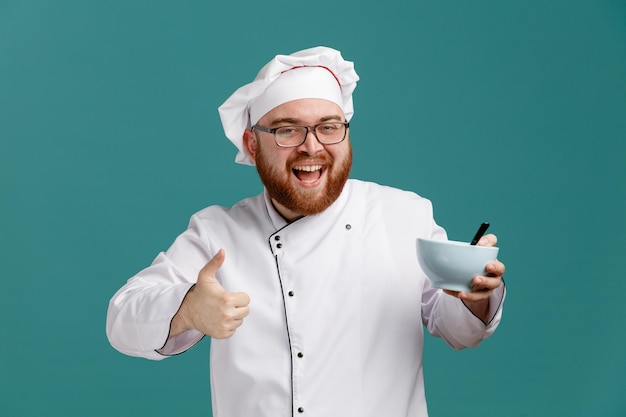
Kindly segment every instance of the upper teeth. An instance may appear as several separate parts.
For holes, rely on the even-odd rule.
[[[316,171],[322,169],[322,166],[320,165],[314,165],[310,166],[298,166],[293,168],[296,170],[311,172]]]

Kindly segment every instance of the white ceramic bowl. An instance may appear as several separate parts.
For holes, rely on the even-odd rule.
[[[487,264],[496,260],[499,251],[498,247],[488,247],[472,245],[466,242],[446,241],[417,238],[417,255],[420,266],[431,282],[434,287],[456,291],[472,291],[471,281],[475,275],[485,275],[485,268]]]

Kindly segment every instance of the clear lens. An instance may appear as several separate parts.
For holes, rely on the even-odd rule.
[[[321,143],[333,143],[341,141],[344,137],[345,133],[345,125],[341,123],[324,123],[316,126],[316,134]]]
[[[281,145],[286,146],[296,146],[302,143],[307,133],[307,128],[299,126],[284,126],[276,129],[275,134],[276,141]]]
[[[341,142],[345,137],[346,131],[346,127],[344,123],[337,123],[329,122],[327,123],[322,123],[314,126],[316,136],[320,143],[325,144],[332,144]],[[275,130],[275,136],[277,143],[281,146],[298,146],[305,141],[309,128],[302,126],[283,126],[285,127],[280,127]]]

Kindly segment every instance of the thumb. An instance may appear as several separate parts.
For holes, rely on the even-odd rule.
[[[198,281],[215,280],[215,276],[220,267],[223,265],[225,258],[225,253],[223,249],[220,249],[217,253],[200,271],[198,277]]]
[[[484,236],[479,240],[479,241],[477,245],[480,246],[485,246],[489,247],[496,246],[498,240],[495,234],[489,234]]]

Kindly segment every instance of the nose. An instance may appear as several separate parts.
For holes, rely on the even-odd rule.
[[[308,129],[307,136],[306,134],[305,141],[298,148],[300,152],[310,155],[314,155],[324,149],[324,145],[318,140],[314,130]]]

